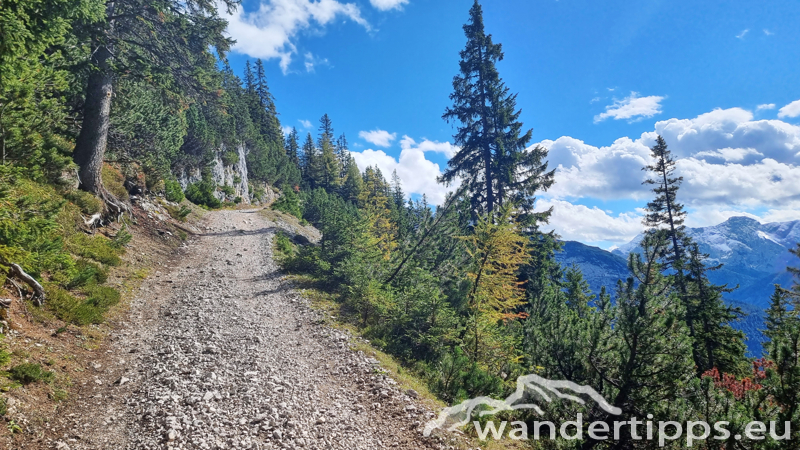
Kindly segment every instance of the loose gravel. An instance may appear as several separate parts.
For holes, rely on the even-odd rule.
[[[110,364],[94,366],[94,385],[86,386],[84,393],[54,426],[60,438],[49,441],[50,448],[69,449],[339,449],[347,450],[452,448],[440,438],[422,438],[424,423],[435,415],[420,405],[414,391],[403,391],[379,369],[378,362],[350,349],[354,337],[325,325],[322,314],[311,309],[307,301],[284,280],[272,256],[272,239],[279,226],[256,211],[221,211],[208,214],[204,232],[186,248],[173,270],[155,273],[143,283],[131,305],[130,318],[107,350]]]

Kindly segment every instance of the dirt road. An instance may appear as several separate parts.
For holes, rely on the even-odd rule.
[[[106,365],[96,364],[94,382],[82,389],[83,394],[65,414],[52,424],[48,448],[73,449],[146,449],[169,448],[196,449],[408,449],[441,448],[438,440],[421,438],[421,427],[433,414],[422,409],[411,392],[403,392],[374,366],[376,362],[350,349],[349,336],[323,325],[319,315],[282,277],[272,257],[272,239],[279,226],[257,211],[219,211],[206,215],[205,233],[195,238],[168,272],[154,273],[143,284],[132,302],[129,320],[110,345]]]

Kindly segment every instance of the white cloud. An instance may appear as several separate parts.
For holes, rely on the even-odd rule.
[[[794,118],[800,116],[800,100],[795,100],[797,101],[792,102],[785,106],[780,109],[778,115],[779,118]]]
[[[288,136],[291,132],[293,128],[294,127],[286,126],[282,126],[282,132],[284,136]]]
[[[300,119],[298,120],[305,129],[310,129],[312,128],[312,124],[311,122],[307,120]]]
[[[307,73],[311,73],[315,72],[316,66],[321,65],[329,65],[329,62],[327,58],[320,58],[316,57],[310,52],[306,52],[304,55],[304,65]]]
[[[293,55],[298,52],[295,39],[301,31],[312,29],[320,29],[342,16],[370,30],[369,24],[361,15],[360,9],[353,3],[342,3],[336,0],[262,0],[257,10],[245,11],[241,5],[229,15],[220,2],[219,14],[228,20],[227,34],[237,41],[232,50],[252,57],[266,59],[279,59],[283,72],[287,74]]]
[[[740,108],[718,109],[691,119],[671,119],[657,122],[653,131],[644,133],[637,139],[621,138],[604,147],[597,147],[567,136],[541,142],[548,149],[551,166],[556,167],[556,183],[543,197],[552,201],[575,201],[581,197],[608,200],[629,199],[641,201],[653,197],[648,187],[641,184],[647,175],[641,168],[651,162],[649,149],[658,134],[662,135],[677,159],[677,175],[684,178],[679,198],[690,210],[690,224],[694,226],[716,224],[734,215],[749,215],[763,221],[785,218],[800,218],[800,127],[778,120],[754,120],[753,113]],[[577,206],[569,211],[580,215],[575,220],[594,220],[599,211],[580,210]],[[613,236],[616,231],[609,228],[608,233]]]
[[[639,97],[637,92],[631,92],[631,95],[621,100],[615,100],[613,105],[606,106],[606,112],[600,114],[594,117],[594,122],[597,123],[609,118],[617,120],[629,119],[633,121],[651,117],[662,112],[660,103],[666,97],[656,96]]]
[[[756,110],[758,111],[767,110],[771,110],[775,108],[777,106],[773,103],[769,103],[771,104],[762,104],[757,106]]]
[[[542,227],[543,231],[555,230],[564,240],[572,240],[584,242],[591,242],[604,241],[622,244],[630,241],[644,229],[641,222],[642,217],[638,212],[624,213],[614,216],[596,207],[588,207],[584,205],[575,204],[562,200],[542,199],[537,202],[537,210],[543,211],[553,206],[553,211],[549,224]]]
[[[392,171],[396,170],[401,180],[404,191],[408,194],[426,194],[429,203],[439,205],[443,204],[447,192],[457,187],[448,188],[436,181],[437,177],[441,175],[441,171],[439,165],[425,158],[425,153],[431,151],[447,152],[446,148],[453,147],[448,143],[442,143],[430,141],[426,139],[418,143],[406,135],[400,140],[401,150],[400,156],[396,159],[383,151],[368,149],[361,152],[350,151],[360,170],[364,170],[367,166],[373,166],[377,165],[385,177],[389,177]]]
[[[397,134],[395,133],[390,133],[384,130],[377,129],[370,131],[359,131],[359,137],[377,146],[382,147],[389,147],[392,141],[396,140]]]
[[[742,40],[743,40],[746,35],[747,35],[750,30],[749,29],[745,29],[738,35],[736,35],[736,38]]]
[[[395,9],[401,9],[403,4],[408,4],[408,0],[370,0],[371,5],[377,9],[384,11]]]
[[[772,32],[768,29],[764,29],[763,31],[765,35],[770,36],[774,35],[774,32]]]

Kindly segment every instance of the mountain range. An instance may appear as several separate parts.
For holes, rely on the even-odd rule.
[[[775,283],[787,288],[793,284],[791,274],[786,270],[787,266],[800,267],[800,260],[788,251],[800,242],[800,220],[785,222],[763,224],[749,217],[732,217],[719,225],[696,228],[687,228],[687,233],[699,245],[701,252],[708,254],[708,264],[723,264],[722,268],[709,273],[709,278],[713,283],[738,288],[724,296],[730,305],[741,307],[748,316],[733,325],[746,332],[748,348],[753,355],[761,354],[761,347],[764,311],[768,306]],[[618,280],[628,278],[627,255],[637,250],[643,235],[639,235],[628,243],[610,251],[572,241],[565,241],[561,252],[557,254],[557,259],[564,265],[578,265],[592,289],[596,294],[604,285],[612,294]]]

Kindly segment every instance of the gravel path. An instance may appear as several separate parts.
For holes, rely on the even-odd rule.
[[[219,211],[206,216],[206,233],[194,240],[166,273],[154,273],[141,287],[131,305],[130,320],[107,349],[107,363],[95,365],[95,384],[83,388],[83,395],[52,430],[59,439],[50,441],[50,449],[290,449],[419,449],[448,447],[438,440],[422,438],[420,429],[432,415],[415,401],[415,392],[402,392],[393,381],[377,371],[377,362],[349,349],[350,336],[322,325],[319,315],[282,278],[272,258],[271,241],[277,226],[256,211]]]

